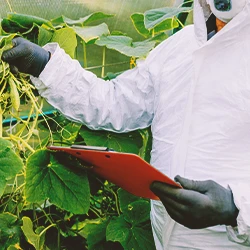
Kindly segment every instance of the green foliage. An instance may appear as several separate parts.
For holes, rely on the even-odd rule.
[[[76,46],[77,46],[77,40],[76,38],[74,29],[67,27],[54,31],[54,33],[50,40],[50,42],[54,42],[58,43],[60,47],[64,49],[66,53],[67,53],[73,58],[74,58]]]
[[[26,176],[25,195],[28,202],[37,203],[43,202],[44,200],[49,199],[54,204],[61,208],[76,214],[84,214],[88,212],[90,203],[90,194],[87,176],[85,171],[71,168],[71,169],[66,167],[55,158],[54,154],[46,150],[39,150],[30,156],[27,162]]]
[[[145,21],[145,27],[150,30],[155,28],[163,22],[170,18],[174,18],[179,14],[183,12],[188,12],[192,10],[192,8],[188,7],[175,8],[165,7],[166,8],[162,8],[151,10],[146,11],[145,14],[144,23]],[[174,28],[176,28],[175,26]]]
[[[133,153],[138,154],[140,149],[142,146],[142,138],[139,132],[140,131],[136,131],[128,133],[120,133],[122,134],[112,132],[102,131],[93,131],[83,126],[79,132],[79,135],[83,138],[85,143],[88,145],[98,146],[103,147],[107,147],[119,152]]]
[[[106,229],[109,223],[109,220],[105,219],[98,218],[99,219],[92,220],[90,221],[86,221],[84,226],[82,228],[79,233],[82,237],[86,238],[89,250],[104,249],[105,244],[106,240]]]
[[[1,174],[0,183],[0,197],[2,196],[6,185],[8,181],[15,177],[22,169],[23,167],[23,163],[22,161],[16,154],[13,150],[13,146],[10,142],[0,138],[0,176]]]
[[[43,248],[45,241],[45,234],[42,233],[42,231],[44,228],[45,227],[40,227],[36,229],[36,232],[33,231],[33,224],[30,218],[28,217],[23,217],[22,219],[23,223],[23,227],[22,225],[21,228],[25,236],[30,244],[34,246],[36,250],[38,250],[43,249]],[[39,234],[40,233],[42,234]]]
[[[118,134],[113,132],[91,130],[84,126],[67,120],[64,116],[55,112],[53,119],[42,114],[43,101],[37,98],[35,90],[26,75],[20,74],[16,77],[10,73],[9,65],[1,61],[0,66],[0,120],[10,116],[17,121],[15,126],[0,127],[0,250],[27,249],[45,250],[70,249],[74,246],[74,250],[80,249],[99,250],[116,249],[155,250],[149,219],[150,205],[149,200],[134,196],[105,180],[101,179],[87,171],[84,163],[70,156],[52,152],[46,149],[48,144],[61,145],[82,144],[108,147],[120,152],[128,152],[138,154],[149,162],[152,139],[150,128],[127,133]],[[136,13],[131,16],[134,27],[144,39],[136,42],[121,31],[110,31],[104,20],[115,16],[99,12],[94,13],[76,20],[62,16],[49,20],[38,17],[16,13],[10,13],[2,20],[0,30],[0,57],[3,51],[12,47],[11,41],[16,34],[42,46],[50,42],[56,42],[73,58],[83,61],[84,68],[88,65],[87,51],[90,45],[104,48],[100,64],[102,71],[100,76],[107,80],[115,78],[121,72],[108,72],[105,77],[106,61],[106,55],[109,51],[114,50],[128,58],[125,63],[127,69],[132,68],[136,58],[145,57],[158,43],[167,38],[181,23],[176,16],[183,11],[190,11],[190,8],[162,8],[141,13]],[[20,102],[29,106],[29,114],[25,119],[20,116]]]
[[[20,220],[19,222],[18,217],[13,215],[9,213],[3,213],[1,214],[0,215],[0,245],[1,249],[6,249],[8,246],[17,244],[18,243],[20,239],[21,233],[20,224],[21,226]]]
[[[142,249],[140,250],[149,249],[147,250],[154,249],[154,241],[150,230],[150,226],[147,222],[149,221],[149,216],[150,208],[149,201],[131,195],[125,191],[120,189],[118,192],[119,198],[122,214],[117,217],[112,219],[108,225],[106,234],[107,236],[107,240],[120,242],[124,249]]]
[[[90,27],[83,26],[85,27],[74,26],[73,28],[75,32],[86,44],[89,43],[93,42],[103,35],[109,35],[109,30],[107,24],[103,23],[102,24]]]
[[[102,36],[104,37],[100,37],[100,39],[96,41],[96,45],[102,46],[106,46],[109,49],[113,49],[127,56],[136,57],[141,57],[146,56],[152,48],[156,47],[155,46],[155,42],[149,41],[137,42],[133,42],[132,38],[125,36]]]
[[[145,15],[141,13],[135,13],[131,15],[131,17],[132,21],[137,31],[146,38],[149,38],[156,34],[158,34],[166,31],[167,30],[171,30],[174,28],[178,27],[179,25],[176,19],[170,18],[165,20],[161,22],[152,29],[147,28],[145,25],[144,18],[145,20]]]

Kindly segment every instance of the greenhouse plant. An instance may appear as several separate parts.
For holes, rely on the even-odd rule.
[[[112,183],[92,173],[85,164],[78,159],[69,155],[56,152],[46,149],[51,144],[59,146],[82,145],[107,147],[119,152],[132,153],[137,154],[146,161],[150,161],[151,139],[150,128],[126,133],[117,133],[105,131],[94,131],[81,124],[70,121],[54,109],[39,96],[30,79],[29,75],[22,73],[15,73],[6,62],[1,61],[0,68],[0,151],[1,170],[0,187],[0,250],[10,250],[19,249],[27,250],[64,249],[87,249],[91,250],[120,249],[151,250],[155,249],[149,216],[150,212],[150,200],[135,196],[131,194]],[[175,7],[166,7],[150,9],[142,13],[136,12],[126,19],[133,25],[136,39],[127,35],[123,30],[111,30],[107,22],[116,18],[115,15],[99,11],[74,19],[61,15],[47,18],[11,11],[1,20],[0,35],[0,57],[5,50],[12,48],[12,39],[18,35],[41,46],[53,42],[58,43],[70,57],[78,60],[84,68],[94,72],[97,76],[107,80],[115,78],[122,72],[135,67],[138,59],[146,58],[149,52],[161,42],[183,27],[192,8],[192,1],[187,1],[186,5]],[[113,60],[119,56],[119,63]]]

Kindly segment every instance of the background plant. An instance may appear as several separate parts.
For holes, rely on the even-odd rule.
[[[70,122],[54,110],[50,116],[42,112],[44,101],[38,97],[36,92],[27,75],[21,74],[15,76],[10,72],[9,65],[1,61],[0,72],[0,97],[1,111],[0,116],[5,126],[1,129],[0,148],[0,196],[0,249],[124,249],[154,249],[154,245],[150,226],[149,215],[150,208],[149,200],[134,196],[130,194],[109,182],[91,174],[81,162],[69,156],[49,151],[45,147],[52,143],[56,145],[68,145],[75,144],[105,146],[112,148],[117,151],[135,153],[149,161],[150,157],[151,141],[150,129],[140,130],[129,133],[119,134],[102,131],[93,131],[80,124]],[[37,17],[15,13],[10,13],[1,23],[0,52],[11,47],[11,40],[16,35],[20,35],[42,46],[49,42],[57,42],[71,57],[79,60],[83,67],[106,79],[111,79],[117,76],[120,72],[107,72],[106,54],[111,50],[124,55],[124,70],[135,67],[137,58],[146,57],[149,52],[160,42],[173,33],[175,29],[184,25],[178,18],[179,13],[191,11],[189,7],[165,8],[148,11],[144,13],[134,13],[131,18],[135,28],[142,37],[142,41],[136,41],[119,31],[110,31],[104,20],[113,16],[101,12],[97,12],[77,20],[73,20],[63,16],[48,20]],[[103,51],[99,65],[89,67],[88,62],[94,47],[102,47]],[[20,109],[23,105],[29,105],[30,109],[28,115],[22,117]]]

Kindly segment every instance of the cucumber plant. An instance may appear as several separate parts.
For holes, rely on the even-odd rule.
[[[91,250],[120,249],[151,250],[155,249],[149,220],[150,206],[149,200],[134,196],[105,180],[93,175],[87,171],[83,163],[67,155],[52,152],[46,149],[48,144],[61,145],[81,144],[110,147],[117,151],[136,153],[148,161],[150,157],[151,139],[150,129],[140,130],[128,133],[120,134],[102,131],[93,131],[80,124],[69,121],[61,114],[55,112],[53,117],[48,117],[43,111],[44,101],[37,94],[28,76],[21,73],[14,75],[7,63],[0,61],[0,178],[0,249],[34,249],[38,250],[45,249],[87,249]],[[130,17],[137,31],[143,36],[144,40],[137,42],[119,31],[110,31],[107,25],[102,21],[113,16],[98,12],[89,15],[78,20],[73,20],[63,16],[48,20],[38,17],[16,13],[10,13],[1,21],[0,56],[4,50],[11,48],[11,41],[16,34],[42,46],[49,42],[57,42],[71,57],[79,60],[85,68],[93,71],[97,68],[101,69],[99,77],[106,79],[111,79],[117,76],[120,72],[107,73],[106,68],[116,64],[108,65],[105,60],[108,51],[115,51],[129,59],[124,62],[124,69],[128,69],[134,66],[137,58],[146,57],[149,51],[181,24],[176,17],[181,11],[190,11],[190,8],[164,8],[142,13],[135,13]],[[103,47],[103,59],[94,66],[88,67],[87,49],[92,46]],[[29,107],[28,115],[23,118],[20,114],[24,105]],[[103,23],[93,26],[89,26],[95,20]],[[9,118],[9,123],[2,123]]]

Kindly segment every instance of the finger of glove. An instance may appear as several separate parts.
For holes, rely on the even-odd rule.
[[[171,207],[167,207],[164,205],[166,209],[167,212],[172,219],[177,222],[183,225],[183,223],[185,219],[185,215],[182,214],[177,210]]]
[[[11,49],[4,51],[2,55],[2,59],[7,62],[10,62],[22,57],[29,55],[31,53],[29,48],[27,48],[27,46],[23,44],[21,44],[16,46]]]
[[[166,196],[162,195],[159,196],[159,197],[161,201],[164,205],[167,211],[170,210],[170,209],[175,211],[181,214],[186,215],[186,213],[192,209],[191,206],[184,204],[182,204],[182,203],[172,199]]]
[[[206,217],[208,216],[200,217],[203,211],[201,210],[195,210],[196,206],[192,206],[184,205],[178,203],[171,199],[162,196],[160,197],[159,197],[164,205],[164,206],[168,213],[171,217],[173,219],[177,222],[191,229],[195,229],[202,228],[212,225],[213,221],[211,221]]]
[[[174,179],[175,181],[180,183],[183,188],[189,190],[193,190],[202,193],[206,193],[208,190],[208,181],[197,181],[184,178],[178,175]]]
[[[159,182],[153,182],[150,188],[158,197],[163,196],[165,196],[174,200],[182,204],[191,204],[198,203],[203,200],[206,199],[205,195],[195,191],[177,188],[169,185],[165,183]]]
[[[19,71],[17,67],[13,65],[9,64],[11,65],[9,65],[11,73],[13,73],[15,75],[19,73]]]
[[[21,37],[16,37],[12,39],[12,43],[14,47],[15,47],[21,44],[28,43],[29,43],[29,41]]]

